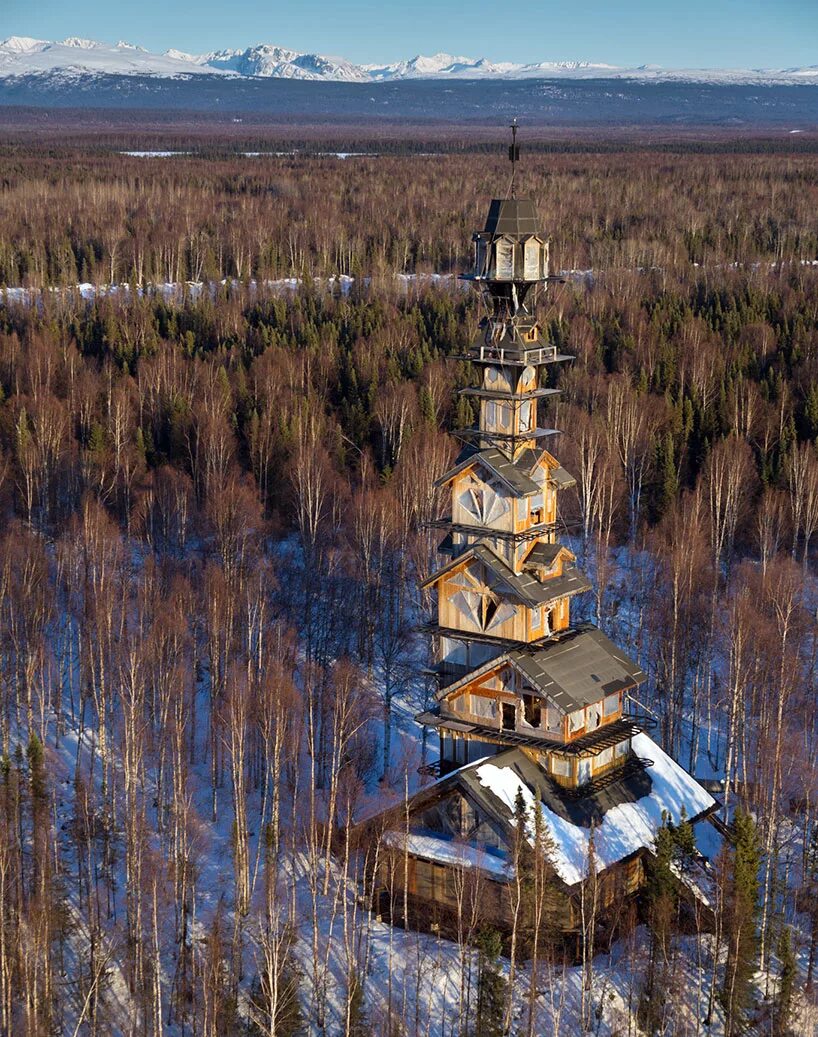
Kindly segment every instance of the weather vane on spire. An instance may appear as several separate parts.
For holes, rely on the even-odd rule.
[[[509,158],[512,164],[512,174],[510,188],[510,198],[515,199],[515,182],[516,164],[519,160],[520,154],[520,150],[519,146],[516,142],[517,128],[517,119],[514,117],[510,126],[512,133],[512,142],[509,147]]]

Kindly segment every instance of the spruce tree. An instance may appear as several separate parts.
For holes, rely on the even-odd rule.
[[[811,440],[818,441],[818,382],[813,382],[810,386],[805,398],[803,413],[803,422],[805,437]]]
[[[668,968],[671,925],[677,909],[677,889],[671,867],[677,852],[674,830],[666,813],[654,839],[653,856],[648,863],[645,895],[650,937],[649,950],[644,983],[639,1006],[639,1022],[649,1032],[654,1032],[659,1027],[665,1002],[666,979]]]
[[[529,840],[529,829],[535,825],[536,811],[534,817],[530,817],[519,787],[515,799],[514,820],[514,841],[513,856],[520,897],[518,917],[518,938],[520,942],[520,953],[524,956],[528,955],[533,934],[535,907],[535,851]]]
[[[679,488],[675,457],[675,450],[672,434],[668,431],[657,442],[655,448],[655,478],[652,497],[652,508],[654,521],[659,521],[676,498]]]
[[[669,825],[673,835],[674,853],[677,862],[682,870],[687,870],[695,858],[697,853],[694,830],[683,805],[678,826]]]
[[[816,956],[818,956],[818,824],[813,824],[808,853],[805,880],[805,900],[806,908],[810,921],[810,940],[808,956],[806,983],[808,991],[812,987]]]
[[[492,929],[484,929],[477,938],[478,960],[478,977],[476,1015],[473,1037],[502,1037],[504,1030],[504,1014],[507,985],[500,971],[499,961],[502,945],[499,933]]]
[[[795,980],[797,973],[797,963],[792,943],[791,931],[789,926],[784,925],[780,934],[777,946],[777,953],[779,961],[779,982],[774,1011],[773,1020],[775,1037],[787,1037],[792,1031],[792,1007]]]
[[[751,981],[756,962],[758,949],[757,926],[759,907],[759,869],[761,861],[760,845],[755,822],[750,815],[738,809],[734,819],[734,842],[728,857],[728,870],[725,894],[725,918],[724,931],[727,944],[727,958],[722,989],[722,1001],[726,1014],[725,1035],[729,1037],[740,1032],[746,1021],[746,1015],[751,1003]]]

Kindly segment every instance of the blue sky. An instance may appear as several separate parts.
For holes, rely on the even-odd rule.
[[[0,36],[25,35],[54,40],[73,34],[116,43],[120,38],[158,52],[172,46],[196,52],[268,42],[345,57],[356,62],[389,61],[437,51],[515,61],[579,59],[629,65],[651,62],[670,67],[749,67],[818,64],[818,0],[561,0],[518,0],[511,5],[481,0],[457,4],[447,0],[300,0],[135,0],[0,0]]]

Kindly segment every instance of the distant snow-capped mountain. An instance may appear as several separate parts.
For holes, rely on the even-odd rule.
[[[313,80],[317,79],[349,82],[366,81],[370,78],[363,69],[341,58],[326,57],[316,54],[306,54],[270,44],[263,44],[241,50],[224,50],[192,57],[193,61],[198,65],[237,73],[243,76]]]
[[[633,68],[581,61],[547,61],[532,63],[492,62],[485,58],[472,58],[441,53],[385,64],[356,65],[344,59],[293,50],[270,44],[261,44],[243,49],[227,49],[198,55],[174,48],[160,55],[122,41],[114,45],[73,37],[57,42],[14,36],[0,42],[0,80],[30,76],[81,79],[102,75],[183,78],[206,75],[239,78],[277,78],[331,82],[366,83],[414,79],[623,79],[651,82],[690,82],[736,84],[818,84],[818,66],[744,70],[706,69],[666,69],[648,64]]]
[[[162,77],[175,77],[206,74],[219,74],[217,69],[197,66],[194,62],[174,57],[170,54],[161,55],[153,54],[137,46],[121,41],[115,45],[71,37],[59,42],[52,42],[23,37],[12,37],[0,42],[0,78],[19,77],[30,75],[46,76],[55,75],[74,78],[104,74],[115,75],[142,75]]]

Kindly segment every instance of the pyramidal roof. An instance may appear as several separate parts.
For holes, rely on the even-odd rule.
[[[542,233],[537,212],[533,200],[527,199],[505,198],[507,199],[493,199],[490,205],[485,227],[484,233],[492,235],[505,234],[518,236],[537,235]]]

